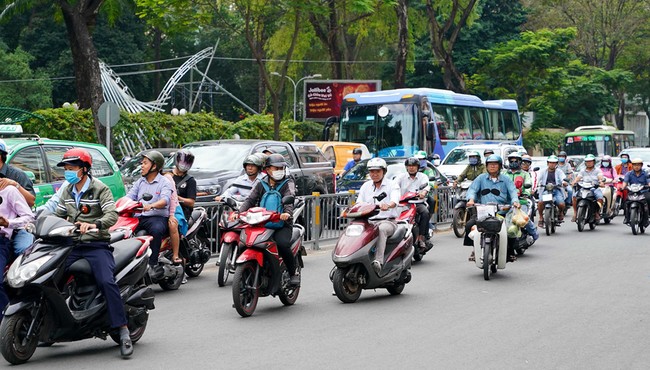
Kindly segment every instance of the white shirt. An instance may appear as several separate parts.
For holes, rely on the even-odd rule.
[[[379,188],[376,188],[372,180],[366,181],[361,187],[358,194],[357,202],[360,202],[374,204],[389,204],[393,201],[397,207],[390,208],[386,211],[381,211],[376,217],[383,218],[396,218],[399,214],[398,206],[401,195],[400,189],[398,183],[385,178],[384,178]],[[378,201],[372,197],[374,197],[382,193],[385,192],[387,196],[382,201]]]
[[[247,198],[250,194],[257,183],[260,178],[261,180],[261,175],[258,173],[257,177],[251,181],[249,177],[245,174],[240,176],[234,180],[230,187],[223,192],[222,197],[227,197],[234,198],[237,200],[242,200]]]
[[[408,192],[419,192],[421,191],[420,187],[423,185],[428,185],[429,181],[428,177],[424,174],[418,171],[413,179],[410,174],[406,173],[399,174],[395,179],[399,186],[401,190],[401,196]]]

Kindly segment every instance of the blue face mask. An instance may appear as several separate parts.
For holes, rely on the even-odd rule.
[[[469,160],[469,164],[472,165],[476,165],[478,163],[478,159],[475,157],[470,157]]]
[[[628,159],[626,158],[621,158],[621,162],[624,164],[626,164],[628,161]]]
[[[78,171],[70,170],[65,170],[65,174],[64,174],[66,181],[73,185],[76,184],[81,181],[81,178],[77,175]]]
[[[558,159],[560,163],[564,163],[566,159],[567,158],[561,157],[558,158]]]
[[[608,162],[602,162],[602,167],[605,167],[606,168],[610,166],[610,163]]]

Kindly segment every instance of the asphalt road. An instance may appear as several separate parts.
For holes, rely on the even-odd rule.
[[[553,237],[542,236],[526,254],[487,281],[483,280],[482,271],[466,260],[471,250],[450,232],[435,235],[435,248],[413,267],[413,279],[399,296],[390,296],[385,290],[363,291],[359,302],[344,305],[333,295],[328,275],[332,266],[330,249],[310,253],[306,258],[301,293],[295,306],[284,307],[277,298],[262,297],[253,317],[242,319],[232,307],[231,285],[218,289],[216,282],[216,269],[212,261],[202,275],[174,292],[156,291],[156,309],[151,311],[149,325],[132,358],[124,360],[119,357],[119,349],[113,342],[94,339],[39,348],[23,369],[180,369],[189,368],[276,369],[373,368],[380,369],[413,368],[468,369],[650,369],[650,345],[648,310],[650,279],[649,263],[650,235],[633,236],[629,228],[622,225],[620,216],[610,225],[601,225],[593,231],[578,232],[574,224],[564,224]]]

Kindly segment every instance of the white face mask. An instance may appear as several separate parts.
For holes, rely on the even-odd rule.
[[[271,176],[274,180],[278,181],[283,179],[285,176],[285,170],[274,170]]]

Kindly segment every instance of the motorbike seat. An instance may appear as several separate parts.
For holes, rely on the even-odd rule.
[[[407,231],[407,226],[403,224],[398,224],[397,227],[396,231],[387,239],[387,244],[392,243],[397,243],[403,239]]]
[[[190,227],[198,220],[201,215],[201,211],[199,210],[193,210],[189,220],[187,220],[188,224],[188,227]]]
[[[114,248],[113,253],[115,263],[115,267],[114,271],[117,272],[126,266],[134,257],[143,243],[137,239],[125,239],[112,244],[110,246]],[[73,263],[69,268],[69,272],[73,274],[82,273],[93,277],[92,269],[89,263],[86,259],[82,258]]]
[[[295,228],[292,228],[291,244],[292,244],[296,241],[301,238],[301,229],[297,227],[293,227]]]

